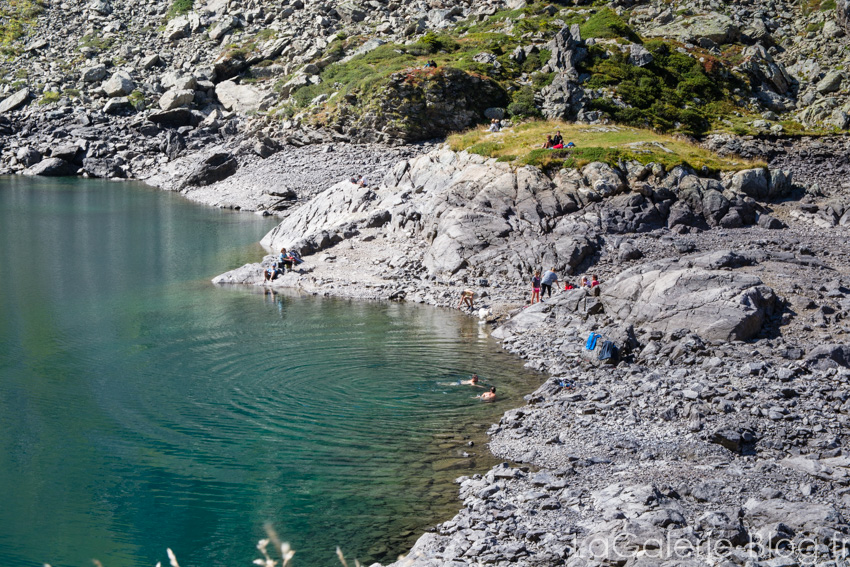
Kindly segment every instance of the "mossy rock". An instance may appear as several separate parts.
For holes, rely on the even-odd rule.
[[[452,132],[463,130],[485,120],[484,110],[491,107],[505,107],[510,102],[510,98],[503,88],[493,80],[477,74],[453,68],[411,69],[391,75],[387,83],[371,93],[363,93],[346,104],[339,106],[331,119],[338,128],[361,137],[369,130],[379,133],[378,137],[387,140],[411,142],[443,137]]]

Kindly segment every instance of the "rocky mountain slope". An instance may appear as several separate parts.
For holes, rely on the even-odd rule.
[[[299,0],[276,3],[258,1],[184,0],[140,4],[118,0],[71,1],[21,0],[0,12],[3,63],[0,67],[0,131],[4,132],[0,172],[148,178],[181,156],[204,170],[205,149],[218,145],[242,163],[296,146],[349,141],[396,143],[428,139],[469,127],[491,117],[573,119],[592,123],[612,121],[697,136],[719,131],[734,135],[828,133],[849,127],[847,5],[826,0],[752,2],[554,2],[437,0],[405,3],[380,0],[332,3]],[[185,180],[196,185],[219,180],[196,176]],[[230,165],[211,174],[222,179],[235,169]],[[436,61],[437,68],[422,69],[426,61]]]

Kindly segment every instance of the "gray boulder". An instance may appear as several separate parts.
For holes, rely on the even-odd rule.
[[[24,171],[24,175],[47,176],[72,176],[77,174],[77,167],[70,163],[59,158],[52,157],[43,160]]]
[[[29,167],[41,161],[42,157],[41,153],[34,149],[29,147],[22,147],[17,150],[16,157],[17,161],[27,167]]]
[[[606,313],[634,326],[666,332],[688,327],[706,341],[718,343],[734,340],[746,340],[757,335],[768,317],[773,313],[776,295],[755,276],[733,272],[690,268],[672,259],[639,266],[625,271],[603,286],[601,296]]]
[[[103,110],[104,114],[115,115],[124,113],[133,109],[132,105],[127,97],[117,97],[111,99],[104,105]]]
[[[107,76],[107,68],[103,63],[82,69],[82,80],[88,83],[101,81]]]
[[[810,351],[806,358],[806,363],[812,367],[823,370],[831,368],[844,367],[850,367],[850,346],[837,344],[828,344],[819,346]]]
[[[845,523],[839,512],[833,507],[827,504],[804,502],[790,502],[780,499],[774,499],[762,501],[751,499],[744,504],[745,522],[754,527],[780,523],[784,524],[796,532],[805,532],[816,533],[824,529],[838,529],[845,527]]]
[[[653,55],[644,47],[639,44],[631,44],[629,52],[629,63],[639,67],[643,67],[650,64],[654,59]]]
[[[792,173],[784,170],[766,170],[762,168],[757,168],[740,171],[734,174],[728,184],[728,188],[736,193],[742,193],[752,198],[761,200],[785,197],[792,191]]]
[[[159,105],[162,110],[170,110],[191,104],[193,102],[195,93],[191,90],[171,89],[162,95],[159,101]]]
[[[185,180],[184,185],[197,186],[204,186],[213,184],[226,178],[235,173],[238,168],[238,162],[231,154],[224,152],[214,154],[206,159],[197,166],[193,172],[189,174]]]
[[[248,85],[240,85],[232,81],[228,80],[220,83],[216,86],[215,91],[216,95],[221,103],[226,109],[236,111],[241,113],[245,113],[257,110],[263,97],[262,93],[255,87]]]
[[[558,72],[575,73],[575,67],[579,63],[587,56],[587,51],[582,45],[582,40],[578,24],[568,27],[564,26],[548,44],[551,54],[548,65],[551,71]]]
[[[135,88],[135,84],[129,74],[124,71],[118,71],[108,80],[101,85],[103,89],[109,97],[123,97],[132,93]]]
[[[818,82],[816,86],[817,91],[822,94],[827,94],[835,92],[839,90],[843,81],[843,74],[839,71],[834,70],[828,72],[821,81]]]
[[[725,15],[713,12],[706,14],[679,19],[669,24],[654,27],[643,34],[649,37],[661,37],[675,39],[684,43],[696,43],[703,38],[707,39],[717,44],[723,44],[736,41],[740,36],[740,30],[731,18]]]
[[[189,125],[192,120],[192,114],[190,110],[186,108],[174,108],[176,109],[166,110],[149,114],[147,118],[149,121],[162,126],[172,128],[177,128]]]
[[[126,177],[124,170],[116,163],[113,160],[105,158],[85,158],[83,161],[83,168],[86,173],[93,177],[110,179],[113,178],[122,178]]]
[[[838,0],[836,7],[836,18],[838,23],[843,26],[846,32],[850,34],[850,0]]]
[[[30,94],[29,88],[24,88],[9,96],[0,103],[0,115],[16,109],[25,104],[29,100]]]

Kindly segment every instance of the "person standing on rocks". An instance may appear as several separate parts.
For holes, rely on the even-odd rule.
[[[541,283],[540,272],[538,269],[535,273],[531,280],[532,286],[532,290],[531,305],[534,305],[535,303],[540,301],[540,289]]]
[[[552,291],[552,286],[559,281],[554,267],[551,268],[551,269],[545,272],[542,278],[541,283],[541,300],[542,302],[542,297],[545,293],[549,297],[551,297]]]

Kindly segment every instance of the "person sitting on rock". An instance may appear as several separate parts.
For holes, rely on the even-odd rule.
[[[460,301],[458,305],[458,309],[465,305],[467,307],[471,310],[474,309],[474,291],[468,289],[464,289],[461,295]]]
[[[582,276],[580,284],[580,288],[589,288],[591,287],[589,282],[587,276]]]
[[[552,149],[553,145],[553,143],[551,135],[547,135],[546,140],[543,146],[542,145],[542,149]]]
[[[564,147],[563,146],[563,138],[560,132],[561,131],[556,131],[556,135],[552,138],[553,146],[553,147],[558,146]]]
[[[491,120],[491,124],[489,128],[488,127],[488,131],[493,132],[499,132],[501,128],[500,126],[500,122],[496,119],[495,118]]]
[[[280,270],[276,266],[276,264],[264,269],[264,282],[274,281],[279,274],[280,276]]]
[[[476,397],[481,399],[483,401],[494,401],[496,398],[496,387],[491,387],[489,391],[483,393]]]
[[[592,277],[592,281],[591,279],[590,286],[591,288],[595,287],[599,285],[599,282],[596,274],[593,274]]]
[[[568,291],[574,289],[574,286],[568,282],[566,282],[564,288],[565,291]]]
[[[291,255],[287,252],[286,248],[281,248],[281,250],[277,260],[276,266],[281,273],[285,273],[287,269],[291,271],[295,263],[295,261]]]

